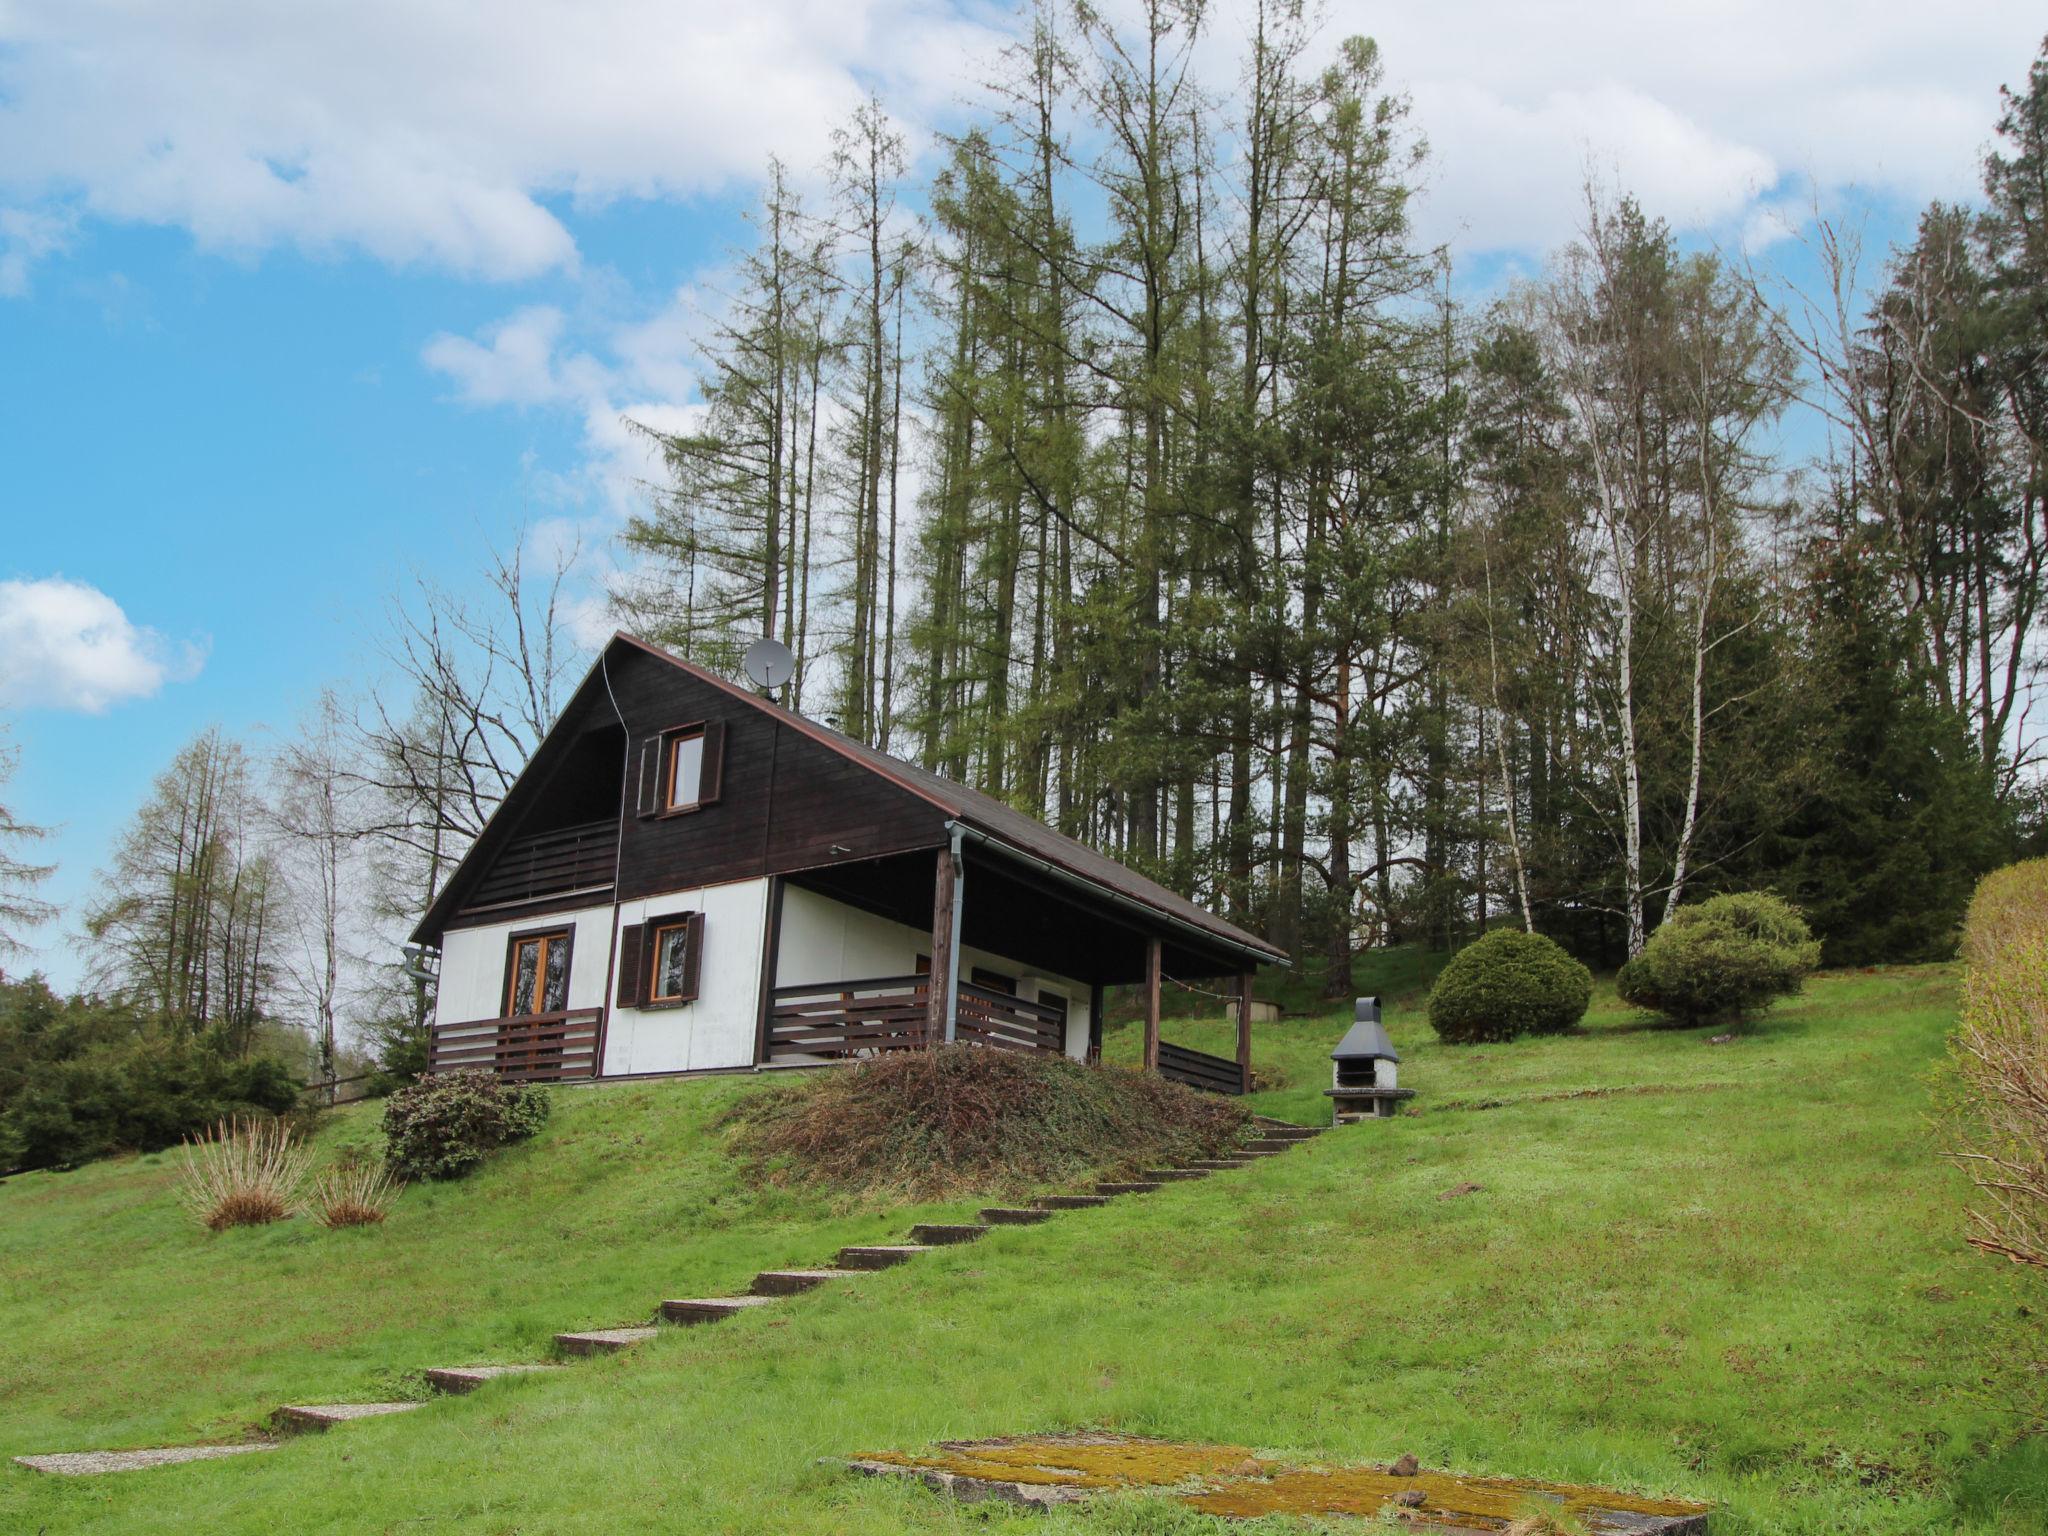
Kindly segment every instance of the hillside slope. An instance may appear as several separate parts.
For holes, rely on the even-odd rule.
[[[2021,1437],[2043,1414],[2041,1299],[1958,1243],[1956,1181],[1929,1156],[1926,1079],[1951,1016],[1952,976],[1933,968],[1817,979],[1808,996],[1736,1042],[1633,1028],[1610,1004],[1579,1037],[1457,1052],[1433,1045],[1413,1013],[1389,1019],[1422,1114],[1336,1133],[1259,1166],[1013,1231],[552,1377],[513,1381],[257,1457],[75,1483],[0,1469],[0,1530],[901,1532],[983,1526],[930,1496],[848,1479],[818,1459],[933,1440],[1093,1425],[1352,1459],[1414,1451],[1428,1462],[1717,1500],[1716,1532],[2037,1532],[2048,1527],[2048,1455]],[[741,1188],[705,1128],[741,1079],[565,1093],[550,1130],[465,1187],[411,1191],[386,1229],[330,1236],[305,1225],[210,1239],[181,1227],[154,1159],[0,1185],[1,1451],[71,1449],[222,1435],[281,1400],[330,1400],[390,1387],[387,1372],[535,1355],[554,1328],[644,1317],[660,1297],[738,1290],[758,1267],[821,1261],[840,1243],[894,1238],[923,1212],[838,1211],[811,1197]],[[1286,1079],[1264,1106],[1309,1118],[1338,1020],[1272,1025],[1257,1040],[1261,1068]],[[1207,1522],[1154,1507],[987,1522],[1032,1531],[1194,1531]],[[1189,1020],[1168,1033],[1198,1046],[1204,1026]]]

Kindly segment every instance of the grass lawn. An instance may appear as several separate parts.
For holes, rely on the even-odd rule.
[[[1931,1157],[1927,1083],[1952,1017],[1953,973],[1939,967],[1825,976],[1754,1031],[1717,1047],[1701,1033],[1640,1030],[1603,994],[1582,1035],[1506,1046],[1442,1048],[1411,1006],[1388,1015],[1419,1114],[1334,1133],[1256,1167],[990,1238],[713,1327],[670,1331],[638,1352],[294,1443],[275,1454],[76,1482],[0,1467],[0,1531],[179,1532],[1183,1532],[1234,1529],[1150,1500],[1042,1517],[957,1509],[923,1493],[845,1478],[818,1458],[965,1437],[1095,1426],[1335,1458],[1391,1458],[1709,1499],[1729,1533],[2048,1531],[2048,1290],[1960,1245],[1958,1179]],[[554,1329],[643,1318],[660,1297],[737,1291],[762,1266],[825,1260],[840,1243],[890,1238],[932,1211],[837,1209],[811,1196],[746,1189],[720,1154],[711,1118],[749,1079],[564,1091],[549,1129],[462,1186],[410,1190],[385,1228],[331,1235],[304,1221],[212,1238],[189,1227],[171,1199],[166,1159],[140,1159],[0,1184],[0,1454],[229,1438],[276,1403],[390,1395],[428,1365],[537,1358]],[[1318,1121],[1339,1014],[1263,1027],[1255,1048],[1269,1112]],[[1170,1022],[1168,1038],[1214,1050],[1229,1038],[1220,1016]],[[323,1133],[323,1148],[373,1133],[360,1111]],[[1112,1056],[1136,1053],[1128,1028],[1111,1036]]]

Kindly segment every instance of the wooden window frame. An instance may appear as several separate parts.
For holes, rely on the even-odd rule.
[[[693,972],[692,957],[695,946],[701,943],[701,926],[698,913],[687,912],[646,920],[644,946],[649,972],[643,1009],[677,1008],[697,999],[696,991],[666,996],[658,991],[661,975],[661,946],[664,933],[681,930],[686,947],[684,966],[686,976]],[[696,955],[696,965],[701,966],[701,955]]]
[[[722,795],[722,767],[725,744],[725,722],[708,719],[675,724],[642,741],[640,771],[644,780],[638,797],[638,813],[640,817],[660,820],[695,814],[718,802]],[[686,804],[673,804],[677,750],[683,742],[693,739],[702,740],[697,800]],[[650,774],[654,781],[654,793],[649,795],[644,781]]]
[[[620,964],[616,1001],[618,1006],[646,1012],[685,1007],[700,998],[705,916],[701,910],[666,913],[649,917],[622,930]],[[663,998],[654,994],[660,960],[660,934],[678,927],[686,929],[686,993]]]
[[[537,981],[544,994],[536,1001],[544,1001],[545,967],[548,941],[559,940],[564,951],[564,1007],[561,1011],[569,1011],[568,991],[573,976],[575,923],[541,926],[515,931],[507,935],[505,964],[500,993],[503,1018],[546,1017],[546,1012],[516,1013],[511,1011],[517,976],[517,956],[521,945],[539,940],[543,946],[538,958]]]
[[[661,769],[660,816],[667,817],[696,813],[707,803],[702,795],[706,757],[709,744],[706,740],[706,722],[697,722],[663,732],[661,739]],[[677,757],[682,744],[693,740],[700,743],[698,771],[698,797],[687,804],[677,804],[674,799],[677,779]]]

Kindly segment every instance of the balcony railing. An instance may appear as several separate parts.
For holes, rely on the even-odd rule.
[[[517,905],[575,891],[599,892],[613,885],[619,830],[617,820],[606,820],[525,835],[508,841],[469,896],[464,911]]]
[[[770,1013],[767,1056],[770,1061],[798,1058],[853,1059],[895,1050],[922,1048],[929,1042],[929,977],[914,975],[777,987]],[[988,989],[963,984],[959,987],[956,1040],[1006,1049],[1063,1051],[1066,1016],[1058,1010]]]
[[[485,1070],[511,1081],[560,1081],[597,1076],[597,1045],[603,1010],[585,1009],[435,1026],[429,1044],[429,1071]]]

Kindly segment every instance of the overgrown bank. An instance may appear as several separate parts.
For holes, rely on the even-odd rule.
[[[739,1100],[731,1111],[737,1151],[768,1177],[854,1192],[903,1194],[922,1199],[1059,1186],[1086,1177],[1115,1177],[1166,1164],[1221,1155],[1240,1142],[1250,1126],[1249,1113],[1233,1102],[1122,1068],[1093,1069],[1060,1056],[955,1047],[885,1056],[844,1071],[820,1073]]]

